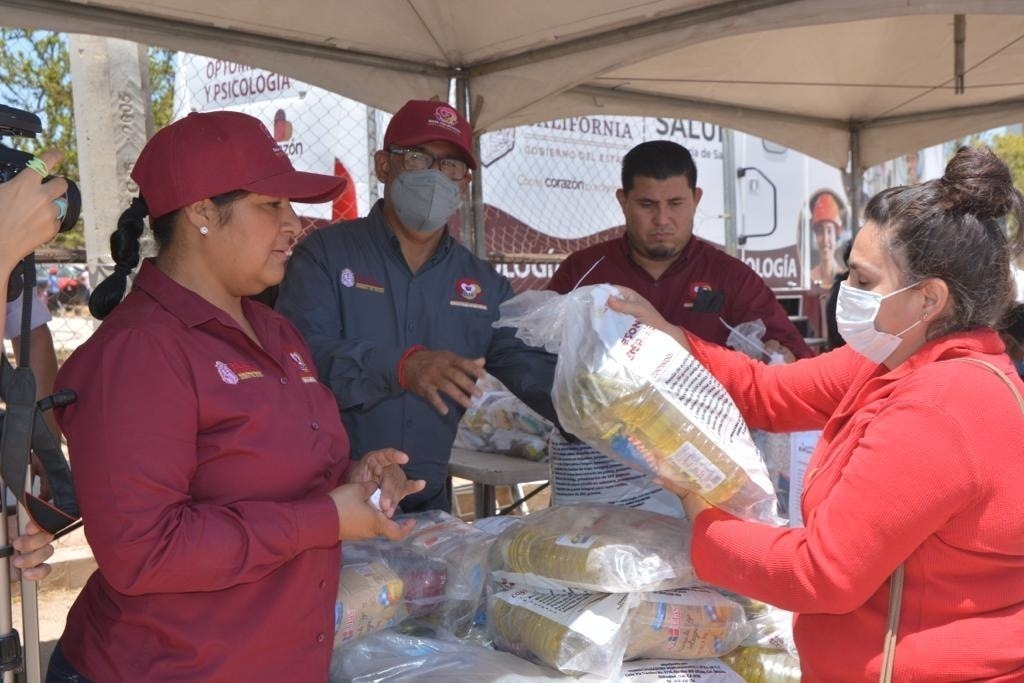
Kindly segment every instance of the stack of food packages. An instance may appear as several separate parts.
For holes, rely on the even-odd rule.
[[[482,393],[474,398],[459,424],[454,447],[471,450],[509,455],[534,461],[546,459],[548,438],[553,428],[550,422],[535,412],[513,394],[498,380],[490,374],[476,384]]]
[[[629,667],[635,672],[649,668],[666,667],[650,660],[688,661],[688,681],[719,680],[695,677],[694,666],[731,671],[716,659],[748,644],[774,649],[792,641],[777,634],[788,616],[761,604],[726,594],[696,580],[689,556],[690,529],[686,521],[646,511],[599,504],[554,507],[524,517],[524,525],[504,531],[490,549],[494,590],[488,601],[487,626],[495,646],[571,675],[585,674],[608,680],[625,675],[620,669],[623,661],[643,660]]]
[[[440,511],[411,515],[416,529],[401,544],[382,541],[346,543],[336,611],[338,624],[331,680],[402,680],[405,672],[425,673],[408,665],[429,652],[432,667],[447,661],[451,671],[473,671],[479,680],[516,680],[483,674],[487,671],[523,672],[539,664],[540,680],[570,679],[711,682],[744,680],[718,657],[732,653],[733,661],[752,680],[786,683],[798,679],[799,670],[785,649],[794,650],[786,631],[788,614],[698,583],[688,556],[689,527],[686,521],[650,512],[602,504],[552,507],[523,517],[494,517],[470,525]],[[509,669],[507,652],[529,661]],[[786,667],[796,678],[767,676]]]

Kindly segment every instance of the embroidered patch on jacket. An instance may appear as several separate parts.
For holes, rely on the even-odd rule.
[[[227,384],[232,385],[238,384],[240,381],[249,379],[260,378],[264,376],[262,372],[253,366],[247,363],[239,361],[231,362],[215,361],[215,367],[222,381]]]
[[[385,291],[383,286],[373,277],[366,275],[357,275],[355,279],[355,288],[376,293],[382,293]]]
[[[347,288],[353,287],[356,283],[355,276],[352,270],[348,268],[342,270],[340,277],[340,281],[343,286]]]
[[[483,293],[483,289],[479,282],[471,278],[461,278],[456,281],[455,287],[454,298],[450,301],[450,305],[476,309],[481,310],[487,310],[487,305],[476,301]]]
[[[289,358],[298,366],[302,382],[307,383],[315,383],[318,381],[316,377],[304,360],[300,353],[296,351],[290,351],[288,354]]]

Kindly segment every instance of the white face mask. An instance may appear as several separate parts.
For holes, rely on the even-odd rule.
[[[837,301],[836,320],[839,333],[850,347],[873,362],[879,364],[885,361],[899,346],[902,340],[902,335],[922,322],[920,319],[896,335],[876,329],[875,322],[883,300],[914,287],[916,283],[884,295],[851,287],[844,281],[840,285],[840,289]]]

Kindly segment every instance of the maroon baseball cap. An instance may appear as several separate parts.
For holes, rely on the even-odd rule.
[[[288,157],[259,119],[243,113],[227,111],[190,114],[158,131],[144,147],[131,173],[152,217],[160,217],[196,201],[236,190],[243,190],[304,203],[316,203],[331,200],[341,192],[347,182],[342,177],[295,171]]]
[[[383,142],[384,149],[395,147],[408,147],[434,141],[448,141],[458,147],[463,153],[470,168],[476,170],[477,164],[473,152],[473,132],[469,123],[452,107],[441,101],[410,100],[395,113],[386,130]]]

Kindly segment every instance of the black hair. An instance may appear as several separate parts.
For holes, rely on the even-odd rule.
[[[640,176],[663,180],[673,177],[686,176],[691,190],[697,189],[697,170],[690,152],[684,147],[674,142],[666,140],[656,140],[641,143],[632,148],[623,158],[621,175],[622,189],[627,193],[633,189],[635,177]]]
[[[953,304],[951,312],[929,328],[929,339],[952,332],[980,327],[998,327],[1013,301],[1015,289],[1010,268],[1011,259],[1024,248],[1024,196],[1015,188],[1009,168],[988,148],[961,147],[947,164],[943,178],[907,187],[897,187],[882,191],[870,200],[864,210],[865,219],[876,224],[894,259],[903,272],[905,286],[929,278],[941,278],[949,289]],[[1007,237],[1005,217],[1012,217],[1017,225],[1013,239]]]
[[[89,310],[94,318],[102,320],[120,303],[126,291],[128,278],[140,262],[140,239],[144,230],[148,208],[143,198],[139,196],[133,199],[130,205],[119,217],[117,227],[110,237],[111,254],[115,264],[114,272],[95,287],[89,299]],[[167,247],[172,241],[178,218],[183,209],[179,209],[149,220],[159,249]],[[236,190],[209,198],[219,210],[219,217],[222,223],[230,218],[231,204],[249,194],[247,190]]]

